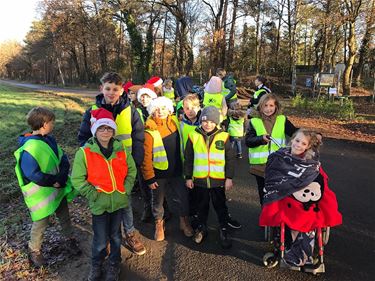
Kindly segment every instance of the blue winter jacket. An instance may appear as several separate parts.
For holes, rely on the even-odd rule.
[[[67,157],[64,153],[59,168],[59,173],[56,175],[47,174],[42,172],[41,171],[37,161],[27,151],[23,151],[20,157],[20,165],[23,176],[26,183],[31,182],[31,181],[41,186],[51,186],[55,183],[58,182],[61,186],[65,186],[68,176],[70,165]],[[58,152],[56,140],[50,135],[45,136],[39,135],[24,135],[18,137],[19,147],[23,146],[27,141],[32,139],[41,140],[48,144],[52,149],[58,157]]]

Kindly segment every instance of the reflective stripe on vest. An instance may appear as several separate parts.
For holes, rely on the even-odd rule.
[[[149,133],[152,136],[153,140],[153,167],[160,170],[167,170],[169,166],[167,155],[162,139],[162,138],[158,130],[153,130],[145,129],[145,131]],[[180,127],[179,122],[176,116],[172,115],[171,117],[177,128],[177,132],[181,137]],[[180,155],[182,160],[183,151],[181,145],[182,147],[182,143],[180,140]]]
[[[53,150],[48,144],[41,140],[34,139],[30,139],[21,147],[16,151],[14,153],[16,160],[16,165],[15,170],[20,187],[24,197],[25,202],[30,212],[32,221],[38,221],[53,214],[59,206],[63,198],[68,194],[72,192],[72,187],[69,178],[64,188],[59,188],[40,186],[33,182],[26,184],[24,180],[20,165],[20,158],[23,151],[26,151],[36,160],[41,171],[46,174],[52,174],[56,175],[59,171],[59,167],[63,153],[60,147],[58,147],[58,157]]]
[[[120,151],[116,152],[116,156],[108,161],[105,157],[98,153],[90,151],[90,147],[85,147],[80,149],[82,149],[84,153],[87,169],[87,182],[94,186],[98,192],[103,192],[109,194],[117,191],[123,194],[125,193],[124,183],[128,172],[128,168],[126,160],[127,156],[125,151]]]
[[[117,126],[116,134],[116,138],[122,141],[123,145],[127,148],[130,153],[132,152],[132,140],[131,136],[132,130],[131,106],[129,106],[122,110],[121,113],[116,116],[115,122]],[[93,105],[91,109],[94,110],[100,108],[96,105]]]
[[[225,87],[225,83],[226,82],[222,81],[222,90],[221,92],[224,97],[226,97],[229,93],[230,95],[230,90]],[[236,93],[230,98],[230,101],[236,99],[238,99],[238,97]]]
[[[249,164],[265,164],[269,155],[273,152],[278,150],[280,148],[271,141],[269,144],[263,145],[258,146],[253,148],[249,148]],[[279,143],[281,147],[285,147],[285,141],[286,143],[285,134],[285,125],[286,117],[283,115],[278,115],[272,130],[271,136]],[[267,133],[262,120],[259,118],[251,118],[250,121],[258,136],[266,135]]]
[[[241,119],[236,120],[230,117],[229,116],[229,120],[228,131],[229,135],[233,137],[243,137],[244,135],[244,118],[239,118]]]
[[[193,178],[206,178],[208,177],[216,179],[225,179],[225,143],[229,136],[227,132],[221,132],[215,135],[208,150],[209,143],[207,143],[202,135],[196,131],[192,131],[189,135],[190,140],[192,141],[194,153],[194,159]],[[221,149],[217,149],[219,144]]]

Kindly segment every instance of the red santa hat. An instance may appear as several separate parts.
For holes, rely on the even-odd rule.
[[[143,95],[147,95],[151,97],[151,99],[153,99],[157,98],[157,97],[156,93],[152,90],[148,88],[144,87],[140,89],[139,89],[137,93],[137,98],[140,103],[141,101],[141,96]]]
[[[92,110],[91,113],[91,120],[90,118],[91,126],[91,132],[94,137],[96,135],[95,134],[97,130],[100,126],[107,126],[113,128],[115,132],[117,128],[117,127],[113,117],[113,114],[107,110],[103,108],[98,108],[100,109]]]
[[[124,85],[123,83],[123,88],[126,93],[128,94],[128,92],[129,88],[133,86],[134,84],[133,85],[132,81],[130,81],[126,82]]]
[[[154,87],[158,87],[158,86],[162,85],[163,81],[160,77],[156,76],[154,76],[150,78],[147,82],[149,84],[155,85],[154,86]]]

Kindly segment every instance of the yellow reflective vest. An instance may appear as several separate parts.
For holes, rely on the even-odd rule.
[[[225,87],[225,83],[226,82],[222,81],[222,92],[221,92],[224,97],[226,97],[230,92],[230,90]],[[238,97],[236,93],[230,98],[230,101],[236,99],[238,99]]]
[[[175,98],[174,90],[173,88],[169,89],[163,88],[163,96],[167,97],[169,99],[173,102],[173,105],[176,105]]]
[[[126,107],[121,113],[116,116],[115,122],[117,126],[116,134],[116,138],[120,140],[130,153],[132,152],[132,137],[131,139],[132,127],[131,106]],[[99,108],[97,105],[93,105],[90,110],[95,110]]]
[[[266,164],[269,154],[278,150],[279,146],[272,141],[267,144],[258,146],[257,147],[249,148],[249,164]],[[281,147],[285,147],[286,138],[285,137],[285,127],[286,117],[283,115],[278,115],[272,130],[271,137],[276,140]],[[250,119],[251,124],[255,130],[258,137],[259,136],[266,135],[267,133],[263,123],[262,119],[254,117]]]
[[[146,129],[145,131],[149,133],[152,136],[153,140],[153,167],[160,170],[167,170],[169,166],[167,155],[162,139],[162,138],[158,130],[152,130]],[[180,133],[180,128],[179,123],[176,117],[177,116],[172,116],[172,119],[176,126],[178,130],[179,135]],[[182,150],[180,149],[181,158],[182,156]]]
[[[20,187],[24,197],[25,202],[30,212],[32,221],[38,221],[53,214],[59,206],[63,198],[71,193],[72,193],[72,186],[69,178],[64,188],[60,188],[41,186],[33,182],[25,184],[20,165],[20,159],[22,151],[27,151],[37,162],[42,173],[57,175],[59,171],[59,167],[63,154],[62,150],[58,146],[58,155],[57,157],[52,148],[48,144],[41,140],[31,139],[23,143],[25,144],[14,152],[16,160],[16,165],[15,170]]]
[[[193,178],[206,178],[221,179],[225,179],[225,144],[229,137],[228,133],[224,132],[220,132],[215,135],[210,146],[209,139],[205,140],[203,135],[196,131],[192,131],[189,135],[191,141],[193,146],[194,155],[193,172]]]
[[[231,137],[243,137],[244,135],[244,118],[234,119],[231,117],[229,117],[229,119],[228,132]]]

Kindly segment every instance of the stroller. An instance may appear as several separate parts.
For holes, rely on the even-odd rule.
[[[259,221],[260,225],[265,227],[265,239],[271,243],[274,249],[264,255],[263,260],[264,265],[268,268],[272,268],[279,264],[283,268],[312,273],[314,275],[325,272],[324,257],[324,246],[328,243],[330,232],[330,227],[341,224],[342,220],[341,214],[338,212],[336,196],[328,187],[328,177],[321,167],[319,162],[313,159],[305,160],[291,155],[288,148],[282,148],[269,156],[266,168],[265,179],[265,188],[264,203]],[[301,265],[295,265],[286,262],[285,257],[288,239],[292,230],[298,231],[302,235],[310,233],[312,238],[310,248],[305,247],[304,249],[312,249],[304,252],[304,256],[308,252],[310,257],[314,257],[307,263],[301,261]]]

